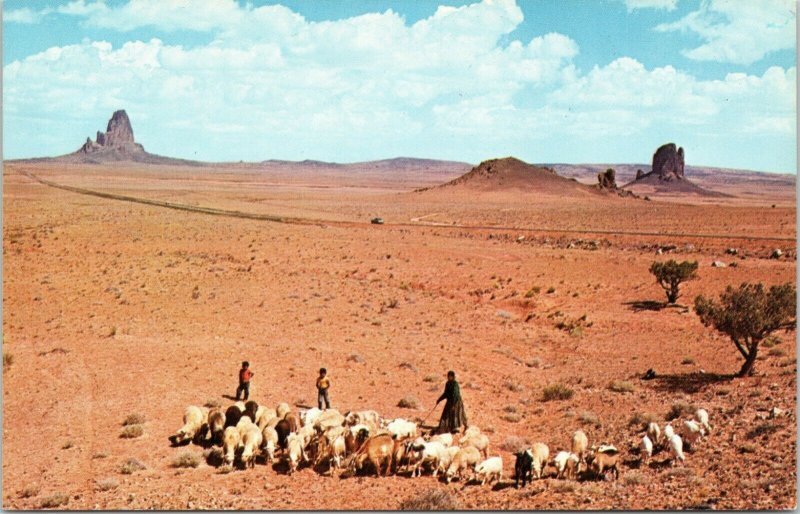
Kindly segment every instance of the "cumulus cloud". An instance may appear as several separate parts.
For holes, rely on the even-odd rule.
[[[684,50],[682,54],[691,59],[701,61],[713,61],[748,65],[760,60],[768,53],[779,50],[795,48],[796,38],[796,3],[792,0],[760,0],[755,2],[735,0],[704,0],[699,8],[677,21],[658,25],[655,30],[662,32],[676,31],[695,33],[705,42],[698,47]]]
[[[624,0],[628,11],[629,12],[639,9],[655,9],[671,11],[677,7],[678,0]]]

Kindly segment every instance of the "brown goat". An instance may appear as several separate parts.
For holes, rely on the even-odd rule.
[[[374,467],[378,476],[385,476],[389,473],[393,460],[393,451],[395,442],[389,434],[382,434],[367,439],[359,450],[353,455],[348,463],[349,469],[354,473],[363,468],[367,460]]]
[[[616,452],[596,452],[592,455],[591,453],[587,458],[587,462],[590,470],[595,473],[599,477],[603,477],[607,471],[612,470],[616,480],[619,474],[619,460],[620,454]]]

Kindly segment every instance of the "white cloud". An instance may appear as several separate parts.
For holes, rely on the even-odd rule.
[[[48,9],[37,11],[33,10],[27,7],[11,10],[3,12],[3,22],[26,24],[32,24],[39,23],[44,16],[51,11]]]
[[[624,0],[628,11],[629,12],[639,9],[655,9],[671,11],[677,7],[678,0]]]
[[[748,65],[760,60],[768,53],[779,50],[796,48],[796,3],[792,0],[762,0],[756,1],[732,0],[704,0],[699,9],[688,14],[678,21],[658,25],[655,30],[662,32],[678,31],[696,33],[705,43],[695,48],[684,50],[683,54],[690,59],[702,61],[713,61]]]

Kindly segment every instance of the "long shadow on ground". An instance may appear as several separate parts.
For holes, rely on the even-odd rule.
[[[651,381],[655,389],[667,392],[672,392],[695,393],[709,386],[724,382],[729,382],[735,378],[735,374],[698,373],[658,375]]]

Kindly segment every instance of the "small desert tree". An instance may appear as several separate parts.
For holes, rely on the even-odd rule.
[[[668,303],[674,304],[680,296],[679,289],[680,284],[689,280],[696,278],[696,272],[698,268],[698,262],[683,261],[679,263],[673,259],[665,262],[653,262],[649,270],[656,278],[657,283],[667,292]]]
[[[739,377],[753,374],[759,344],[773,332],[780,329],[790,329],[796,325],[796,288],[789,283],[770,287],[768,292],[761,283],[755,284],[743,283],[737,289],[729,285],[720,296],[719,301],[698,296],[695,301],[695,310],[704,325],[711,326],[730,337],[745,361],[739,372]]]

